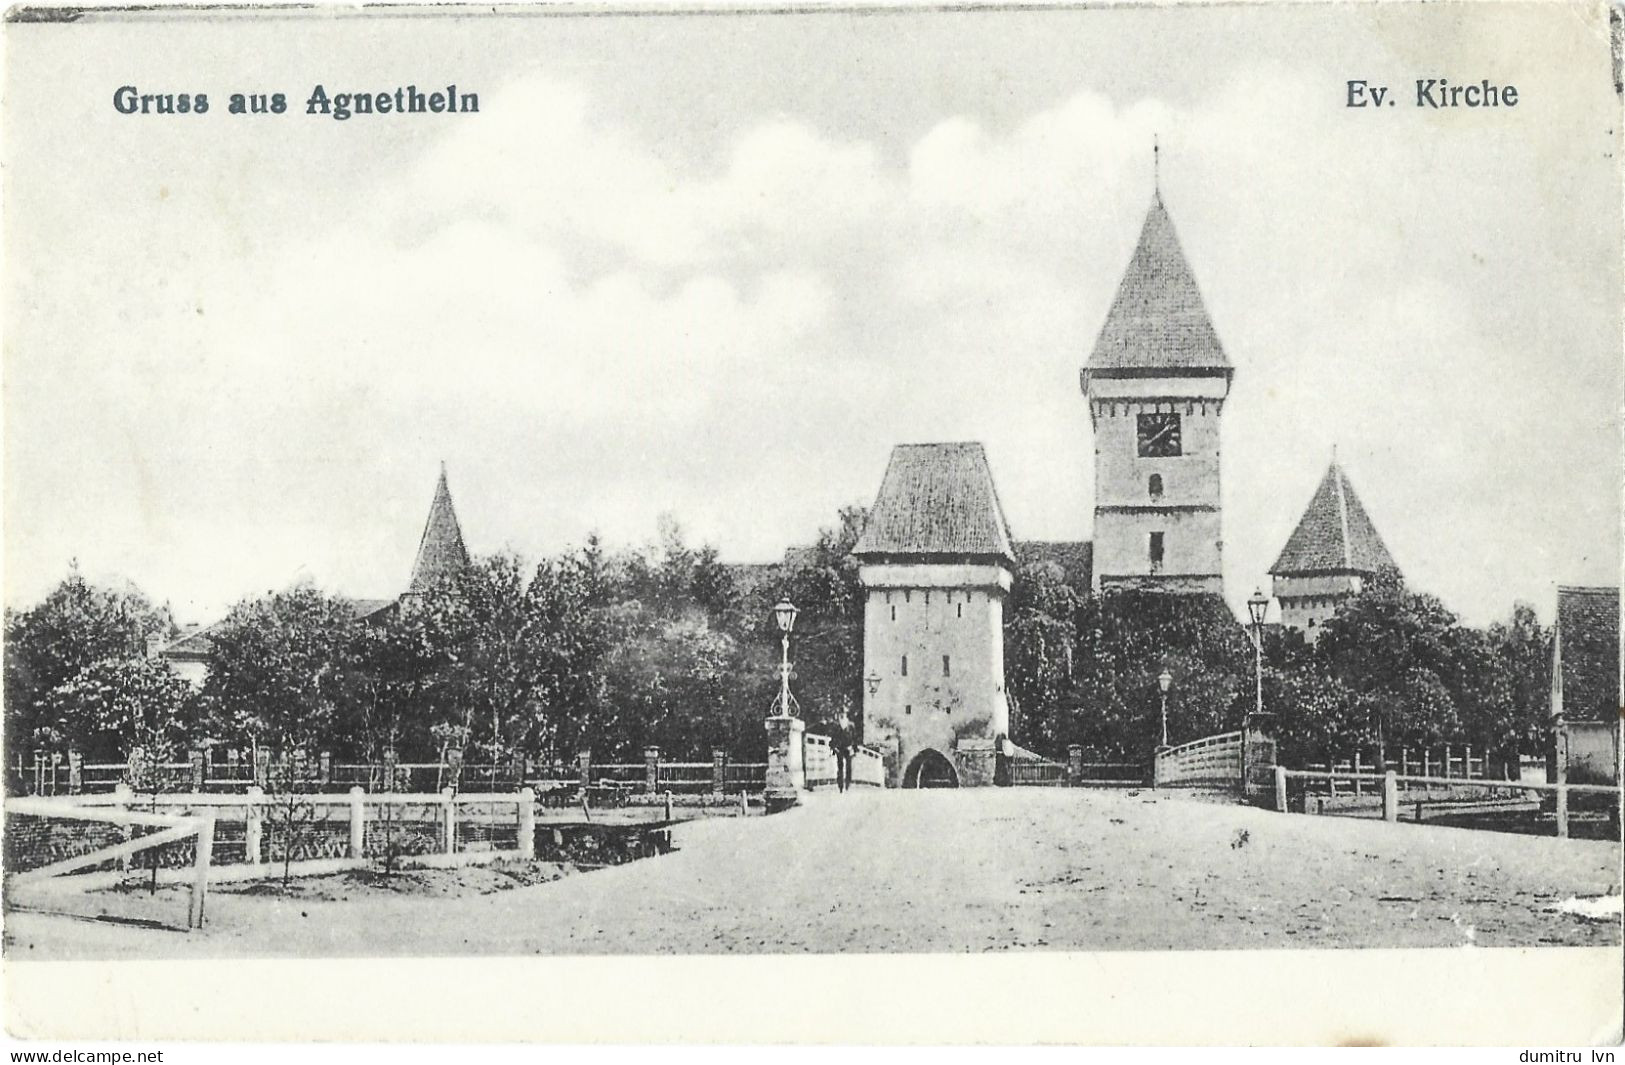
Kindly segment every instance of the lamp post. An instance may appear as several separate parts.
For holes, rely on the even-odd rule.
[[[1260,589],[1255,589],[1255,593],[1247,602],[1251,631],[1255,645],[1255,676],[1256,690],[1255,713],[1261,715],[1263,711],[1262,692],[1262,636],[1264,622],[1269,602]],[[1247,723],[1244,717],[1243,728],[1245,730]]]
[[[1161,699],[1161,742],[1159,750],[1165,750],[1169,748],[1167,717],[1167,695],[1174,677],[1166,668],[1157,677]]]
[[[779,695],[774,705],[775,714],[779,716],[795,716],[795,712],[798,708],[790,692],[789,682],[790,676],[790,664],[788,656],[790,637],[798,611],[787,598],[781,598],[773,609],[774,616],[782,635],[781,642],[781,685]]]

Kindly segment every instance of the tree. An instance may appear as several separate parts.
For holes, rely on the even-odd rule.
[[[141,657],[110,657],[91,663],[71,679],[53,688],[44,699],[48,714],[69,744],[83,751],[94,760],[119,760],[140,748],[152,762],[175,761],[185,750],[195,726],[192,712],[196,705],[193,690],[164,660]]]
[[[5,621],[4,677],[5,732],[8,748],[16,744],[56,744],[65,741],[43,706],[50,692],[75,678],[94,663],[114,659],[131,659],[144,656],[149,635],[166,638],[175,630],[167,609],[156,607],[135,586],[100,587],[85,580],[74,563],[66,577],[36,606],[21,612],[7,610]]]
[[[308,585],[238,603],[213,633],[208,676],[202,692],[214,736],[240,737],[256,750],[267,745],[287,758],[300,751],[310,752],[336,735],[346,700],[355,698],[354,658],[354,608],[348,601],[324,594]]]
[[[1368,579],[1360,593],[1344,603],[1322,629],[1315,648],[1329,672],[1348,690],[1365,725],[1361,737],[1377,744],[1379,763],[1386,764],[1388,743],[1428,745],[1456,736],[1462,724],[1458,699],[1463,674],[1459,658],[1463,642],[1456,617],[1433,596],[1409,591],[1397,569],[1388,567]]]

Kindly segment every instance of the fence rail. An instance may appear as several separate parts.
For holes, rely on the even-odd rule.
[[[1412,774],[1402,775],[1394,772],[1349,774],[1317,770],[1293,770],[1278,766],[1274,770],[1276,811],[1289,813],[1291,781],[1301,781],[1305,787],[1319,781],[1330,782],[1333,778],[1372,785],[1382,795],[1382,816],[1385,821],[1397,822],[1401,805],[1416,804],[1419,821],[1423,806],[1431,804],[1443,808],[1468,806],[1476,796],[1470,795],[1465,799],[1438,801],[1432,800],[1432,789],[1438,788],[1471,793],[1494,792],[1549,794],[1553,796],[1556,834],[1560,839],[1570,836],[1570,795],[1602,795],[1611,797],[1610,816],[1617,819],[1621,812],[1622,788],[1617,785],[1596,785],[1498,780],[1487,778],[1439,777]],[[1401,789],[1412,792],[1420,788],[1427,790],[1427,799],[1401,799]]]

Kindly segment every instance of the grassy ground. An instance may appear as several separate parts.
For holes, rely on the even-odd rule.
[[[771,818],[698,822],[675,829],[678,853],[584,874],[482,894],[473,884],[411,895],[355,880],[341,893],[211,893],[207,929],[191,934],[97,921],[97,911],[134,919],[185,920],[183,892],[103,894],[52,900],[56,913],[13,911],[6,922],[6,948],[16,958],[447,954],[948,951],[1365,947],[1613,945],[1622,941],[1619,921],[1595,921],[1549,909],[1572,897],[1620,892],[1618,843],[1547,839],[1437,827],[1294,815],[1183,800],[1165,794],[1052,789],[817,794],[805,808]]]

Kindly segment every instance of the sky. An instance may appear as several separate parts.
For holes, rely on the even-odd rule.
[[[1620,561],[1621,232],[1617,110],[1600,7],[1311,6],[625,16],[182,16],[7,27],[5,139],[4,586],[7,606],[32,604],[76,562],[92,579],[130,580],[185,621],[210,622],[240,598],[301,580],[359,598],[404,590],[441,461],[472,551],[550,555],[597,531],[616,546],[649,543],[664,512],[731,561],[769,561],[875,494],[894,443],[980,439],[1018,539],[1082,539],[1091,535],[1092,442],[1078,380],[1153,197],[1152,138],[1161,145],[1159,185],[1236,376],[1223,421],[1226,593],[1237,607],[1266,574],[1325,470],[1333,449],[1408,580],[1479,625],[1528,600],[1549,620],[1557,584],[1617,583]],[[478,115],[319,117],[302,113],[316,83],[333,92],[451,84],[480,95]],[[1516,84],[1516,108],[1430,111],[1410,106],[1417,77]],[[111,103],[122,84],[148,92],[207,92],[209,114],[124,116]],[[286,93],[285,115],[229,116],[232,91]],[[1400,107],[1348,109],[1349,78],[1393,85]]]

